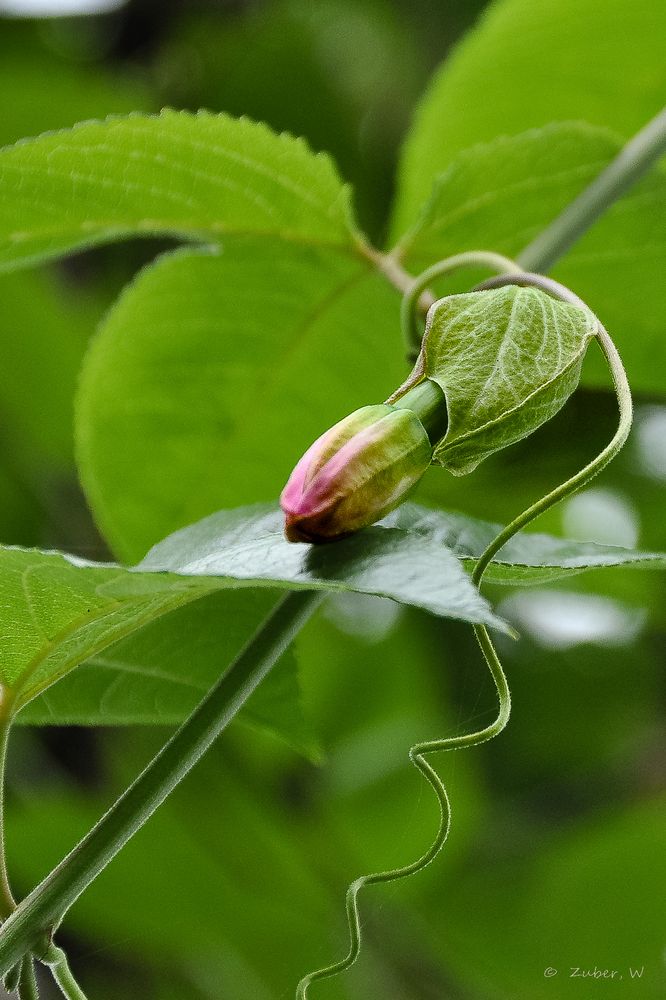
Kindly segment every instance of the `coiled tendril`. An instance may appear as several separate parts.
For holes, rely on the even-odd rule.
[[[366,885],[392,882],[419,873],[432,862],[445,843],[449,832],[451,812],[449,798],[443,781],[425,757],[431,754],[479,745],[497,736],[505,727],[509,719],[511,702],[507,679],[485,625],[474,625],[474,632],[495,684],[499,704],[497,717],[491,724],[470,734],[419,743],[409,749],[409,759],[430,784],[439,802],[440,818],[437,833],[430,847],[416,860],[409,864],[382,872],[360,876],[351,883],[346,893],[346,909],[350,942],[349,950],[343,959],[303,976],[297,987],[295,1000],[307,1000],[309,987],[313,982],[343,973],[355,963],[361,949],[361,926],[357,896]],[[626,441],[632,423],[632,400],[627,378],[619,355],[609,335],[596,316],[592,315],[596,325],[595,336],[611,370],[619,411],[619,423],[613,438],[597,456],[577,473],[526,509],[498,534],[479,557],[472,574],[473,581],[478,587],[491,560],[509,539],[546,510],[583,487],[615,457]],[[560,283],[541,275],[523,271],[513,262],[493,254],[480,252],[476,254],[462,254],[435,265],[414,281],[404,298],[401,317],[406,343],[414,346],[416,326],[415,313],[419,299],[428,282],[458,267],[476,264],[492,267],[504,273],[477,286],[478,291],[510,284],[535,287],[559,299],[592,312],[581,299]]]

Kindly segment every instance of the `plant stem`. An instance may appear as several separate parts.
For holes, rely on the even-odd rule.
[[[18,994],[19,1000],[39,1000],[39,993],[34,963],[32,956],[28,954],[23,958],[20,980],[19,979]]]
[[[666,110],[665,108],[626,144],[615,158],[554,221],[527,246],[517,258],[517,262],[527,271],[547,271],[590,227],[607,209],[610,205],[624,194],[666,151]]]
[[[34,949],[39,958],[37,939],[57,926],[70,906],[171,792],[234,717],[288,646],[322,599],[321,592],[295,591],[283,598],[212,689],[151,762],[92,829],[52,872],[22,901],[0,929],[0,976],[4,973],[29,950]]]
[[[86,996],[74,977],[69,967],[66,953],[59,947],[52,945],[48,953],[43,959],[44,963],[48,965],[56,982],[67,1000],[87,1000]]]
[[[5,774],[8,744],[11,721],[9,713],[5,711],[0,718],[0,919],[4,920],[17,906],[9,883],[6,859],[4,811],[5,797]]]
[[[434,300],[429,294],[425,304],[422,298],[429,285],[436,279],[461,268],[483,267],[492,269],[501,275],[520,272],[521,268],[516,262],[502,255],[488,251],[472,251],[458,254],[438,262],[423,272],[416,278],[412,280],[403,298],[401,306],[401,325],[409,358],[415,358],[421,346],[421,333],[418,329],[416,318],[416,305],[432,304]]]
[[[507,680],[487,630],[483,625],[474,626],[475,634],[495,684],[498,698],[498,714],[493,722],[479,731],[458,736],[422,742],[411,746],[409,753],[409,759],[431,786],[437,798],[439,809],[439,822],[437,832],[430,846],[417,860],[397,868],[358,877],[349,885],[346,896],[346,911],[349,935],[349,948],[347,954],[341,959],[304,976],[297,985],[296,1000],[308,1000],[309,987],[314,982],[336,976],[348,970],[355,964],[361,950],[362,928],[358,903],[359,894],[366,886],[397,881],[420,872],[434,860],[446,842],[449,833],[451,813],[450,803],[444,783],[425,756],[434,753],[476,746],[497,736],[505,727],[510,716],[511,700]]]

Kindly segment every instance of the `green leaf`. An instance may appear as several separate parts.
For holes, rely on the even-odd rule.
[[[384,400],[404,378],[404,361],[398,335],[398,296],[385,280],[366,265],[327,249],[284,245],[279,253],[264,240],[234,240],[220,255],[186,250],[162,257],[130,286],[110,313],[84,362],[76,415],[79,472],[94,515],[115,552],[126,562],[140,558],[150,546],[172,531],[221,508],[275,498],[301,454],[324,429],[365,403]]]
[[[7,547],[0,549],[0,597],[6,618],[0,642],[0,680],[14,712],[74,667],[170,611],[217,590],[238,587],[268,587],[352,591],[390,597],[445,616],[505,627],[478,593],[455,556],[445,548],[435,549],[426,539],[393,529],[375,528],[333,546],[318,549],[288,543],[283,536],[281,515],[270,506],[221,512],[166,538],[135,568],[92,563],[59,553]],[[131,645],[120,652],[118,675],[138,655]],[[139,670],[150,671],[151,657],[145,666],[145,649],[138,654]],[[181,633],[177,646],[185,658],[189,638]],[[173,677],[166,668],[164,679],[172,686]],[[203,658],[204,671],[210,669],[208,653]],[[190,667],[186,661],[182,667],[184,680]],[[173,712],[172,692],[165,697]],[[99,683],[93,678],[92,688],[99,694]],[[189,686],[204,683],[194,677]],[[234,615],[233,603],[225,614]]]
[[[167,614],[87,660],[83,669],[72,671],[28,703],[18,714],[17,721],[23,724],[96,725],[176,725],[190,713],[261,623],[276,601],[272,591],[242,589],[210,595]],[[276,733],[310,757],[317,757],[316,743],[301,707],[296,661],[289,649],[250,699],[239,720]]]
[[[201,595],[215,587],[203,587],[196,581],[175,580],[166,576],[138,576],[121,567],[91,563],[55,552],[3,547],[1,551],[0,588],[5,624],[0,642],[1,657],[0,678],[15,711],[45,687],[76,665],[160,615]]]
[[[417,273],[436,261],[464,250],[491,249],[514,257],[564,209],[610,161],[620,148],[620,142],[604,130],[580,124],[553,124],[545,128],[475,146],[459,154],[438,177],[430,199],[411,229],[401,237],[395,252],[409,272]],[[662,368],[654,359],[664,358],[664,315],[661,299],[654,294],[666,265],[666,176],[655,170],[596,223],[553,269],[553,276],[575,290],[601,318],[617,344],[635,389],[664,392]],[[609,385],[609,377],[600,356],[586,364],[583,375],[584,384]],[[469,287],[469,274],[458,287],[463,290]]]
[[[404,151],[396,216],[396,235],[413,222],[423,200],[428,197],[434,177],[447,167],[460,151],[503,135],[511,135],[555,121],[580,120],[611,129],[626,140],[661,109],[666,88],[666,61],[663,56],[663,39],[666,32],[666,7],[658,0],[638,0],[629,7],[624,0],[605,0],[601,20],[598,0],[505,0],[490,5],[484,17],[441,67],[424,98]],[[555,149],[547,165],[553,174],[562,168]],[[496,187],[491,173],[489,191]]]
[[[521,532],[506,543],[493,559],[484,575],[486,582],[529,585],[543,583],[594,569],[620,566],[661,569],[666,567],[666,552],[644,552],[619,546],[577,541],[534,532]],[[471,569],[475,561],[501,530],[502,525],[485,521],[455,512],[427,509],[413,503],[406,503],[381,523],[428,539],[431,545],[443,544],[452,551]]]
[[[32,718],[43,722],[53,706],[50,721],[175,721],[230,659],[271,601],[247,595],[247,604],[237,593],[224,602],[221,595],[202,610],[186,609],[131,641],[126,638],[166,614],[216,591],[241,587],[344,591],[387,597],[446,617],[505,628],[463,570],[460,559],[471,564],[499,529],[496,525],[408,504],[373,527],[331,546],[294,545],[283,539],[281,513],[270,504],[219,512],[165,538],[134,568],[92,563],[59,553],[5,547],[0,550],[0,599],[7,619],[0,640],[0,680],[14,712],[79,664],[91,660],[92,669],[36,705]],[[499,582],[538,582],[596,567],[628,564],[664,567],[666,556],[526,534],[507,544],[490,567],[488,577]],[[124,639],[109,656],[99,657],[110,645]],[[212,612],[220,621],[210,626]],[[164,643],[174,648],[165,654]]]
[[[80,124],[74,128],[23,141],[0,152],[0,269],[8,269],[90,245],[118,240],[129,235],[168,234],[196,240],[218,240],[230,234],[253,234],[300,243],[335,246],[349,252],[353,247],[353,228],[348,189],[342,186],[329,158],[313,154],[302,140],[274,133],[265,125],[206,112],[190,113],[165,110],[159,116],[133,115]]]
[[[446,546],[435,546],[420,534],[397,529],[387,520],[334,544],[319,546],[288,543],[283,536],[283,514],[271,505],[258,504],[250,507],[218,512],[174,533],[155,546],[135,569],[139,574],[161,572],[198,578],[201,583],[207,578],[232,579],[254,585],[286,583],[293,589],[311,588],[335,591],[352,591],[390,598],[444,616],[469,621],[485,621],[502,628],[503,624],[494,615]]]
[[[458,476],[471,472],[486,456],[529,435],[561,408],[578,383],[583,357],[596,326],[590,314],[579,308],[559,301],[536,289],[511,286],[494,290],[447,297],[436,302],[429,312],[420,365],[423,375],[440,385],[447,399],[448,425],[444,439],[434,448],[434,460]]]

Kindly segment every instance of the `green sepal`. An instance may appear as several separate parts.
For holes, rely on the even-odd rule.
[[[429,377],[445,392],[449,424],[445,434],[433,450],[433,461],[456,475],[468,474],[487,456],[528,436],[562,407],[577,385],[586,348],[596,329],[594,317],[584,309],[554,299],[536,288],[507,287],[446,297],[436,302],[429,311],[422,349],[410,385]]]

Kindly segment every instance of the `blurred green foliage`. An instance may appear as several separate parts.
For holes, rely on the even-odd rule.
[[[358,872],[410,860],[430,841],[435,809],[406,760],[412,741],[465,731],[493,717],[493,692],[467,628],[367,600],[335,599],[307,626],[296,645],[303,700],[327,762],[320,768],[269,735],[236,726],[74,907],[67,924],[74,966],[94,999],[134,994],[159,999],[272,1000],[289,995],[300,974],[346,948],[342,903],[345,886]],[[659,576],[616,568],[566,582],[582,603],[596,593],[645,615],[631,644],[592,631],[565,649],[550,646],[546,633],[503,645],[515,706],[509,730],[491,745],[441,760],[453,803],[452,836],[442,857],[414,882],[375,890],[362,899],[368,946],[353,976],[319,988],[316,996],[354,1000],[534,1000],[604,993],[655,1000],[664,995],[663,941],[664,911],[664,607]],[[288,0],[250,4],[133,4],[112,17],[54,22],[0,21],[0,75],[4,97],[0,133],[3,143],[87,118],[170,105],[244,113],[300,135],[334,155],[344,177],[354,183],[358,219],[377,241],[386,229],[397,153],[418,96],[432,70],[482,5],[464,2],[398,4],[383,0]],[[439,75],[408,147],[418,199],[403,191],[400,235],[430,192],[432,177],[466,147],[564,118],[582,120],[625,137],[655,110],[660,3],[606,4],[602,19],[584,20],[593,5],[551,0],[546,4],[496,3],[486,25]],[[72,396],[87,340],[124,283],[165,244],[98,250],[41,270],[0,277],[3,363],[0,379],[0,537],[3,542],[62,547],[95,557],[106,553],[78,491],[72,456]],[[635,375],[641,386],[636,434],[599,486],[622,504],[642,548],[666,548],[663,508],[666,461],[657,449],[665,419],[663,306],[654,286],[657,223],[649,184],[591,234],[588,259],[576,248],[562,266],[574,288],[577,273],[604,272],[602,227],[624,227],[624,247],[595,286],[595,308],[621,310],[628,344],[636,312]],[[8,814],[9,856],[18,891],[25,892],[61,857],[162,742],[167,732],[130,727],[96,731],[93,756],[81,731],[20,730],[11,749]],[[261,500],[299,453],[294,426],[305,441],[336,418],[336,391],[354,406],[389,391],[402,369],[397,327],[371,327],[377,311],[390,318],[398,297],[369,278],[353,303],[358,327],[326,318],[322,338],[337,334],[337,369],[312,341],[305,361],[314,375],[293,413],[278,405],[274,426],[279,445],[248,482]],[[609,392],[581,391],[551,424],[462,480],[431,469],[419,499],[488,519],[505,520],[591,456],[612,432],[614,405]],[[514,235],[514,206],[498,216],[473,215],[451,235],[451,246],[432,248],[414,266],[428,264],[431,254],[462,249],[470,230],[495,240]],[[189,508],[188,519],[241,499],[246,469]],[[569,967],[620,969],[622,982],[568,980]],[[136,518],[131,536],[134,556],[164,531]],[[559,535],[577,529],[556,509],[538,525]],[[358,360],[385,342],[384,356],[368,381]],[[523,169],[556,175],[559,161],[543,155]],[[595,532],[603,532],[608,507],[592,500]],[[487,168],[479,199],[493,191],[499,164]],[[124,430],[123,448],[147,447]],[[148,272],[155,281],[178,257]],[[639,293],[623,284],[631,268]]]

